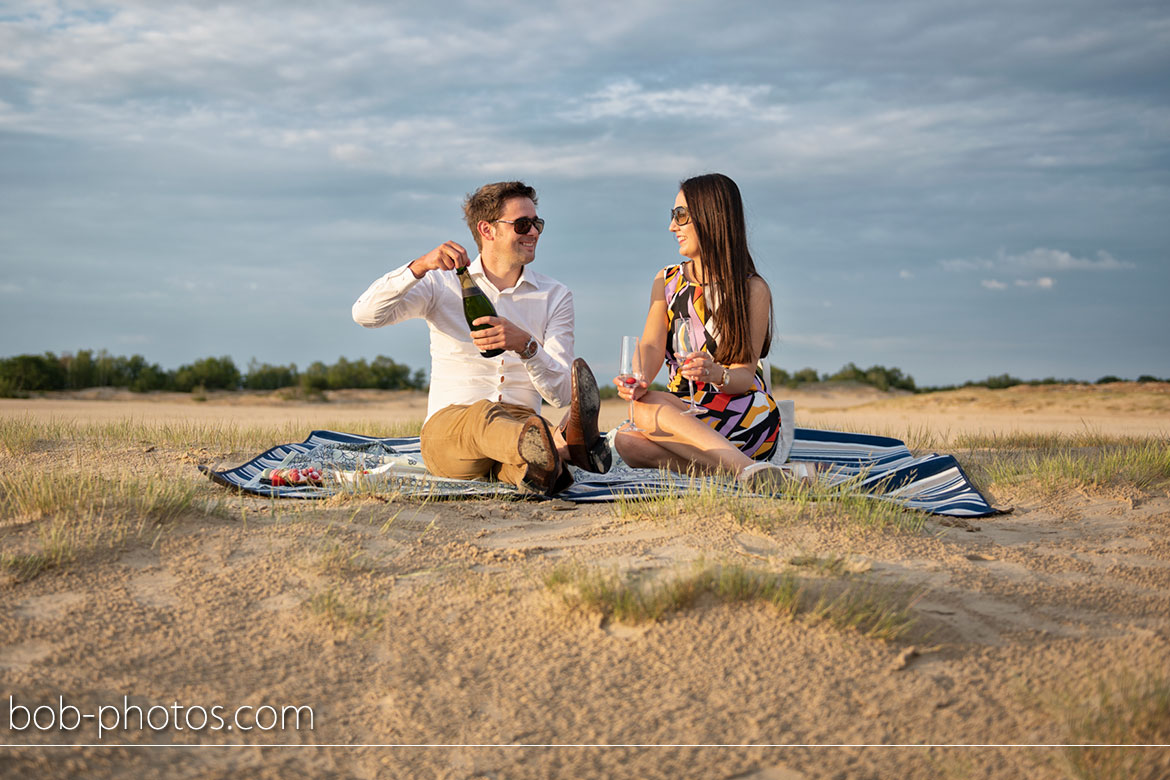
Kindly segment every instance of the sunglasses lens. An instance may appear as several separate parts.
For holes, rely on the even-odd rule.
[[[690,220],[689,214],[685,207],[676,207],[671,210],[671,216],[675,223],[680,226],[687,224]]]
[[[525,235],[529,233],[534,225],[538,234],[542,232],[544,224],[544,220],[540,218],[535,218],[521,217],[515,221],[514,226],[517,233],[521,235]]]

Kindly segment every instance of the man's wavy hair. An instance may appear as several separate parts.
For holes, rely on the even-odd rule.
[[[482,240],[476,228],[481,220],[491,222],[500,218],[507,200],[518,197],[528,198],[536,205],[537,199],[535,189],[519,181],[509,181],[484,185],[466,197],[463,207],[466,221],[478,248],[482,252]]]
[[[720,336],[715,358],[720,363],[747,363],[752,361],[749,280],[758,273],[748,248],[743,204],[739,189],[733,180],[723,174],[711,173],[687,179],[680,184],[697,236],[706,283],[713,285],[717,293],[719,303],[713,315],[714,331]],[[770,299],[768,321],[761,357],[768,356],[773,332],[773,319]]]

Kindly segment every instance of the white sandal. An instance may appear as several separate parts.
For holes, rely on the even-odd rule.
[[[803,462],[790,462],[782,465],[781,468],[791,479],[807,482],[815,480],[819,470],[815,464]]]
[[[748,490],[761,493],[776,493],[787,482],[791,479],[784,469],[769,462],[764,461],[751,464],[743,468],[737,476],[737,482]]]

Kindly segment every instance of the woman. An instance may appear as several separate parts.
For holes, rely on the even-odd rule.
[[[653,282],[650,307],[638,352],[646,377],[631,386],[615,377],[621,397],[632,401],[634,430],[620,430],[614,444],[629,466],[650,468],[665,467],[681,473],[700,472],[731,473],[752,489],[776,485],[784,472],[767,462],[778,443],[780,412],[767,390],[758,361],[768,353],[772,330],[771,289],[756,270],[747,246],[742,200],[736,183],[722,174],[708,174],[683,181],[671,212],[670,231],[675,235],[683,261],[659,271]],[[665,359],[669,373],[668,392],[647,391]],[[696,349],[685,349],[678,336],[682,322],[695,328]],[[686,414],[692,397],[690,382],[698,414]]]

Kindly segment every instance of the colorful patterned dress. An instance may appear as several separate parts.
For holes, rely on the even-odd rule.
[[[757,368],[754,387],[751,391],[736,395],[721,393],[713,384],[695,382],[694,402],[703,408],[697,417],[721,434],[745,454],[757,461],[766,460],[773,454],[781,423],[780,414],[774,399],[767,393],[761,368]],[[683,272],[683,264],[665,268],[665,296],[667,304],[667,337],[666,361],[669,373],[668,390],[689,403],[690,391],[687,379],[678,372],[681,367],[679,354],[685,355],[689,351],[680,348],[679,324],[687,320],[698,333],[700,327],[704,343],[700,350],[714,355],[717,343],[708,326],[710,316],[702,287],[687,280]]]

